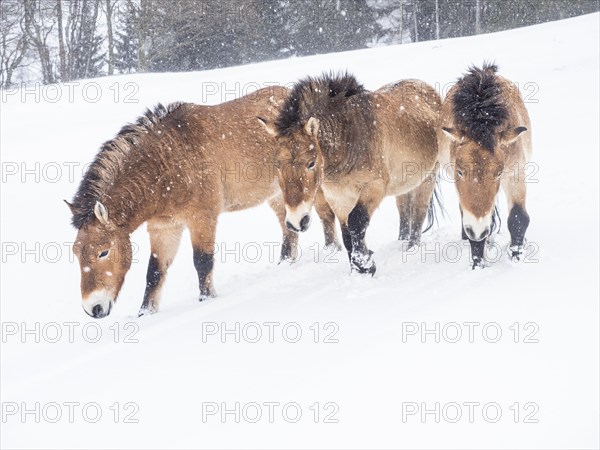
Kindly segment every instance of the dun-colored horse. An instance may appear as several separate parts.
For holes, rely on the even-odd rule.
[[[130,267],[132,254],[129,234],[147,221],[151,245],[145,292],[140,314],[155,312],[158,308],[161,290],[167,271],[175,256],[184,226],[190,229],[194,264],[198,275],[201,300],[215,295],[212,278],[215,235],[218,215],[222,212],[249,208],[268,200],[278,215],[283,232],[282,259],[294,259],[298,236],[284,225],[285,214],[275,171],[275,140],[264,133],[256,119],[257,115],[275,117],[288,91],[280,86],[260,90],[248,96],[216,106],[203,106],[186,103],[175,103],[166,108],[160,105],[140,118],[136,123],[124,127],[115,138],[105,143],[86,173],[70,206],[73,224],[78,231],[73,248],[81,267],[81,288],[83,308],[91,316],[100,318],[109,314]],[[317,208],[324,221],[326,244],[336,244],[335,217],[321,196]]]
[[[320,187],[341,224],[344,244],[348,252],[351,268],[361,273],[373,274],[376,269],[372,254],[365,244],[365,234],[372,215],[385,196],[396,196],[401,219],[400,238],[409,238],[411,246],[418,243],[434,189],[438,155],[436,128],[441,101],[434,88],[418,80],[406,80],[388,85],[374,92],[367,91],[352,75],[328,75],[302,80],[294,86],[274,124],[259,118],[267,132],[277,138],[279,180],[285,203],[287,227],[294,231],[304,231],[308,226],[312,206]]]
[[[474,67],[454,85],[443,102],[438,133],[440,150],[453,169],[453,175],[460,202],[462,221],[462,237],[470,241],[473,267],[484,267],[484,251],[486,241],[492,230],[495,204],[498,191],[501,186],[507,197],[509,213],[508,226],[511,235],[510,258],[517,261],[522,257],[525,233],[530,221],[526,208],[525,164],[530,160],[532,148],[530,120],[524,103],[516,86],[508,80],[498,75],[496,65],[484,64],[482,69]]]

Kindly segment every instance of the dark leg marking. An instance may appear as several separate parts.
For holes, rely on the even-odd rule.
[[[297,261],[298,257],[297,245],[298,239],[298,234],[289,232],[283,235],[282,245],[280,257],[280,262],[287,261],[292,263]]]
[[[352,250],[350,256],[351,267],[361,273],[368,273],[372,275],[376,272],[376,267],[372,257],[372,251],[368,249],[364,240],[367,228],[370,222],[370,218],[364,205],[359,202],[348,216],[348,228],[352,245]]]
[[[509,255],[513,260],[517,261],[521,259],[523,253],[523,249],[525,234],[530,222],[530,218],[528,214],[521,205],[515,204],[510,211],[507,223],[508,223],[508,228],[511,235],[511,245],[509,251]]]
[[[410,212],[412,201],[412,197],[411,193],[407,193],[396,197],[396,202],[399,214],[399,240],[408,240],[410,236],[411,220],[411,216]]]
[[[341,224],[342,237],[344,246],[346,249],[350,258],[352,250],[352,244],[350,232],[347,225]]]
[[[289,238],[286,236],[284,236],[282,243],[281,253],[280,258],[280,262],[291,259],[291,246]]]
[[[141,311],[147,310],[151,310],[151,301],[154,294],[157,288],[160,284],[164,275],[160,270],[159,265],[158,259],[152,254],[150,257],[147,271],[146,282],[146,287],[143,302],[141,307]]]
[[[473,270],[477,267],[484,268],[484,251],[486,243],[486,239],[479,241],[475,241],[469,240],[471,249],[472,263],[473,263],[472,268]]]
[[[515,204],[511,210],[509,214],[508,222],[508,226],[511,236],[511,245],[517,245],[521,246],[524,242],[524,236],[530,222],[530,218],[528,214],[525,210],[521,205]]]
[[[210,281],[209,277],[213,269],[214,261],[214,255],[211,253],[206,253],[200,250],[194,249],[193,257],[194,259],[194,265],[197,271],[199,281],[200,297],[201,301],[212,295],[213,297],[213,293],[211,290]]]
[[[408,240],[410,235],[410,218],[408,214],[401,214],[400,217],[399,238],[397,239],[402,240]]]

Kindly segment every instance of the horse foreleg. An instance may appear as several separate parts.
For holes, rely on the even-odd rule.
[[[337,235],[335,225],[335,214],[327,202],[321,189],[318,189],[316,196],[314,205],[317,213],[321,220],[323,228],[326,248],[333,248],[338,250],[341,249]]]
[[[470,245],[472,265],[472,269],[485,267],[485,260],[484,256],[485,250],[485,246],[487,239],[480,241],[474,241],[470,240],[466,233],[464,229],[463,218],[463,211],[461,206],[459,204],[459,208],[461,215],[461,234],[462,240],[468,240]]]
[[[352,247],[352,241],[349,229],[347,223],[341,221],[340,224],[342,234],[342,238],[344,246],[346,249],[348,253],[349,258],[351,259]]]
[[[376,270],[376,266],[372,256],[373,252],[367,247],[365,240],[366,231],[370,223],[370,218],[383,199],[384,193],[384,186],[382,182],[377,181],[365,186],[361,190],[359,199],[347,218],[348,230],[350,235],[352,246],[350,257],[351,268],[361,273],[367,273],[373,275]]]
[[[282,232],[283,237],[280,258],[280,262],[284,261],[295,262],[298,257],[298,234],[288,229],[285,223],[285,219],[286,213],[284,203],[281,195],[279,195],[269,200],[269,204],[277,216]]]
[[[519,261],[523,256],[525,238],[525,234],[530,222],[530,218],[525,206],[526,198],[526,186],[524,178],[524,171],[519,171],[515,176],[509,177],[505,180],[503,178],[502,186],[505,192],[507,198],[509,214],[507,223],[509,231],[511,235],[511,244],[509,248],[509,257],[514,261]]]
[[[410,236],[411,221],[410,218],[411,196],[411,192],[407,193],[396,197],[396,204],[398,209],[399,215],[399,235],[398,240],[408,240]]]
[[[143,302],[138,315],[140,316],[158,311],[161,290],[168,270],[175,256],[179,246],[183,228],[183,224],[176,224],[172,222],[161,221],[148,223],[148,231],[150,235],[151,253],[149,261],[146,279],[146,287]]]
[[[193,250],[193,261],[197,272],[199,284],[199,300],[202,301],[210,297],[216,297],[216,293],[213,286],[213,272],[215,243],[217,216],[209,212],[202,212],[196,216],[202,218],[187,225],[189,226]]]
[[[368,249],[365,240],[366,231],[370,222],[370,215],[368,209],[363,203],[359,202],[354,208],[348,216],[348,231],[350,236],[352,247],[350,254],[350,260],[351,268],[361,273],[367,273],[373,275],[376,270],[375,262],[372,257],[373,252]]]
[[[472,262],[472,269],[479,268],[484,268],[485,264],[484,253],[487,239],[479,241],[474,241],[469,239],[471,252]]]

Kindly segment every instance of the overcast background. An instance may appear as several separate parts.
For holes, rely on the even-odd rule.
[[[598,0],[372,0],[69,0],[2,0],[0,24],[0,88],[25,83],[54,83],[121,73],[164,72],[202,70],[269,60],[485,33],[567,18],[600,10]]]

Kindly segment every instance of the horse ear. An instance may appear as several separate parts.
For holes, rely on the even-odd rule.
[[[266,119],[260,117],[256,117],[258,121],[267,132],[269,134],[272,136],[277,136],[277,132],[273,124],[272,123],[268,123]]]
[[[464,140],[464,136],[461,133],[456,130],[452,128],[442,127],[442,130],[446,136],[450,138],[453,141],[457,142],[461,142]]]
[[[306,123],[304,128],[305,128],[306,133],[310,136],[315,137],[316,139],[319,128],[319,121],[316,117],[311,117]]]
[[[97,201],[94,207],[94,213],[98,220],[105,225],[109,224],[108,223],[108,212],[106,208],[101,202]]]
[[[527,131],[527,127],[517,127],[511,130],[506,131],[502,133],[501,138],[501,140],[502,144],[507,145],[511,144],[516,141],[521,134],[526,131]]]
[[[74,208],[73,204],[69,203],[68,201],[63,199],[64,203],[69,207],[69,211],[70,210],[73,215],[74,213]]]

